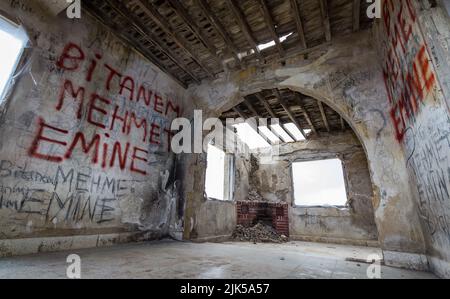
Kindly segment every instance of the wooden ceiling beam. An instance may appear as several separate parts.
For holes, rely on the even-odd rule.
[[[278,119],[279,121],[279,118],[271,107],[267,100],[266,100],[264,96],[259,93],[255,93],[256,96],[263,105],[273,120],[274,119]],[[281,129],[293,140],[296,141],[296,138],[286,129],[285,124],[279,123],[281,122],[273,123],[271,121],[271,126],[276,124],[280,125]],[[276,136],[282,140],[283,140],[279,134],[275,132],[273,132]]]
[[[214,14],[209,7],[206,0],[194,0],[195,4],[200,8],[202,12],[216,31],[221,36],[230,52],[234,54],[234,58],[235,58],[237,62],[240,62],[239,54],[240,52],[234,43],[232,39],[218,18]]]
[[[258,123],[256,128],[250,125],[250,126],[255,132],[257,134],[263,138],[269,145],[273,145],[273,144],[269,138],[267,137],[261,132],[260,131],[258,127]],[[237,106],[235,106],[234,108],[233,106],[233,111],[237,113],[241,118],[245,120],[249,119],[249,116]],[[258,120],[254,120],[257,122],[259,121]]]
[[[83,1],[83,9],[86,11],[96,19],[104,26],[115,32],[116,36],[126,45],[130,46],[148,60],[160,69],[170,77],[178,83],[186,89],[188,85],[177,76],[169,70],[166,66],[161,63],[160,59],[155,56],[152,52],[142,47],[143,46],[130,39],[124,31],[120,29],[105,16],[95,7],[90,4],[90,1]],[[169,56],[168,53],[164,52],[162,48],[159,50],[170,59],[176,65],[192,78],[195,82],[199,83],[200,82],[195,75],[188,71],[189,70]],[[157,42],[148,36],[147,39],[151,44],[158,48],[160,47]]]
[[[330,132],[331,132],[330,126],[327,118],[323,104],[321,101],[318,101],[318,105],[322,118],[324,124],[327,131]]]
[[[214,74],[206,67],[193,51],[189,49],[184,40],[179,34],[174,31],[168,21],[158,12],[157,8],[155,8],[151,2],[147,1],[137,0],[133,0],[133,2],[137,3],[142,10],[169,36],[174,42],[190,56],[192,60],[198,64],[210,78],[214,78]]]
[[[248,117],[245,112],[243,112],[238,106],[234,106],[236,107],[233,107],[233,111],[237,113],[240,117],[241,118],[245,120],[249,119],[248,118]]]
[[[306,134],[302,128],[300,124],[294,115],[291,111],[290,108],[286,102],[281,96],[278,90],[276,88],[274,91],[274,94],[280,104],[283,108],[287,114],[289,118],[294,124],[301,133],[305,139],[307,139],[307,135]]]
[[[297,102],[299,106],[302,111],[302,113],[311,129],[314,134],[319,135],[319,134],[308,112],[302,103],[302,100],[300,96],[296,91],[295,93],[295,97]]]
[[[222,65],[222,60],[217,54],[217,49],[210,41],[208,37],[204,35],[202,31],[197,25],[194,19],[190,16],[188,11],[184,7],[178,0],[168,0],[169,4],[185,23],[193,34],[200,40],[209,51],[212,56]]]
[[[256,96],[261,103],[262,103],[264,107],[271,117],[272,118],[276,119],[278,118],[276,114],[270,106],[268,102],[260,93],[256,93]]]
[[[233,13],[240,29],[241,31],[244,35],[251,48],[254,50],[257,56],[261,57],[261,54],[256,39],[253,37],[251,29],[246,19],[244,14],[240,8],[237,0],[226,0],[228,6]]]
[[[302,22],[299,6],[297,0],[290,0],[292,11],[292,13],[294,16],[296,24],[297,32],[301,46],[305,49],[307,48],[307,45],[304,31],[303,20]]]
[[[143,35],[145,39],[154,45],[160,51],[165,55],[192,78],[195,82],[200,83],[200,80],[190,71],[188,66],[173,54],[169,48],[165,46],[163,42],[154,34],[147,29],[147,26],[145,26],[136,19],[138,18],[133,18],[131,13],[123,4],[116,0],[106,0],[107,4],[111,6],[114,10],[124,18],[138,31]]]
[[[329,42],[330,42],[332,37],[331,34],[331,29],[329,13],[328,6],[328,0],[319,0],[320,4],[320,8],[321,12],[322,20],[325,32],[326,41]]]
[[[254,115],[255,116],[259,118],[264,118],[261,115],[255,108],[250,101],[246,98],[244,98],[244,103],[248,108]]]
[[[259,5],[265,21],[275,43],[277,47],[280,57],[284,57],[285,53],[279,37],[276,31],[275,25],[270,11],[267,5],[266,0],[259,0]]]
[[[346,129],[345,121],[344,120],[342,116],[340,118],[340,122],[342,131],[345,131]]]

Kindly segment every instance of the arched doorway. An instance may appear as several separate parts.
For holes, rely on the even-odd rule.
[[[267,211],[266,206],[271,204],[280,209],[285,203],[289,210],[287,214],[289,228],[288,233],[292,239],[300,240],[334,242],[361,245],[378,245],[378,233],[376,229],[373,203],[375,197],[364,148],[349,125],[340,114],[326,104],[313,98],[291,89],[267,89],[245,96],[242,102],[221,115],[221,119],[251,119],[258,123],[253,133],[262,137],[267,142],[257,147],[251,147],[249,131],[243,134],[236,130],[240,140],[251,148],[250,153],[236,155],[236,182],[233,199],[237,202],[237,224],[253,225],[259,221],[258,211]],[[310,182],[312,193],[299,195],[299,186],[302,182],[296,169],[306,162],[321,164],[327,173],[317,173],[316,182]],[[347,201],[338,205],[334,199],[323,196],[338,196],[339,175],[343,176],[342,182]],[[275,220],[272,225],[281,233],[286,234],[286,223],[278,224]],[[303,195],[318,198],[322,197],[323,201],[305,203]],[[276,149],[276,153],[268,159],[262,155],[269,148]],[[340,169],[336,168],[334,161],[338,161],[342,165]],[[283,219],[281,215],[268,215],[273,218]],[[267,213],[261,213],[261,219],[265,217]]]

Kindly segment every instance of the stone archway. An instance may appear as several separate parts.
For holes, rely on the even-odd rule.
[[[380,244],[385,253],[396,252],[408,253],[406,258],[419,264],[418,268],[425,267],[422,256],[425,252],[424,238],[415,203],[411,190],[405,160],[401,146],[396,140],[394,130],[389,118],[387,95],[384,86],[382,72],[378,64],[377,52],[370,40],[371,32],[364,32],[337,41],[327,50],[307,60],[293,61],[288,67],[276,66],[268,66],[264,68],[247,70],[212,83],[191,89],[191,96],[200,108],[208,107],[212,115],[218,115],[242,101],[242,97],[262,89],[279,88],[288,88],[324,102],[340,114],[351,126],[363,145],[367,155],[376,197],[374,204]],[[221,94],[219,99],[213,96]]]

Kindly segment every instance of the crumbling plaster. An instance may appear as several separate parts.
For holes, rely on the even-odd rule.
[[[346,243],[350,244],[377,245],[377,230],[374,219],[373,200],[374,194],[364,151],[359,141],[351,132],[332,135],[323,135],[319,137],[313,137],[307,141],[285,144],[278,146],[278,155],[269,163],[264,163],[261,154],[255,154],[250,157],[244,157],[236,160],[236,182],[235,199],[240,201],[255,200],[289,204],[290,235],[292,239],[311,241],[315,240]],[[292,172],[292,163],[296,162],[328,159],[337,158],[342,160],[348,198],[348,207],[303,207],[295,205]],[[248,195],[248,190],[259,193],[260,199]],[[244,178],[240,173],[245,173]]]
[[[322,101],[340,113],[351,126],[360,140],[367,155],[375,196],[374,200],[375,218],[379,234],[379,241],[389,262],[395,261],[409,267],[415,263],[418,269],[426,269],[429,262],[433,271],[444,277],[450,277],[449,215],[449,144],[449,65],[450,59],[449,48],[450,25],[448,13],[444,10],[443,1],[438,1],[438,7],[425,7],[423,1],[396,1],[384,11],[382,20],[376,20],[373,30],[363,32],[339,39],[335,38],[330,46],[325,46],[303,57],[290,57],[284,67],[275,64],[249,68],[240,72],[229,74],[215,81],[191,88],[190,93],[198,106],[209,110],[212,115],[217,115],[241,102],[243,96],[268,88],[289,88]],[[421,80],[428,80],[426,88],[433,90],[425,94],[419,114],[409,120],[404,132],[398,123],[399,113],[392,119],[393,108],[384,79],[393,80],[393,74],[382,75],[389,55],[386,51],[391,43],[400,52],[402,47],[409,54],[397,56],[405,73],[414,71],[413,63],[421,63],[423,76]],[[398,38],[408,38],[407,34],[389,39],[384,24],[394,25],[406,19],[405,30],[411,26],[412,39],[406,44]],[[396,83],[394,87],[400,91],[407,87],[404,83]],[[397,16],[402,4],[401,17],[386,18],[387,13]],[[414,53],[418,54],[416,62],[412,61]],[[429,54],[432,64],[426,63]],[[423,255],[426,251],[428,262]],[[415,17],[406,16],[412,13]]]
[[[400,145],[396,142],[393,127],[388,119],[389,108],[377,51],[373,43],[374,34],[370,31],[365,31],[348,37],[334,40],[331,46],[311,54],[306,58],[299,57],[289,59],[284,67],[277,65],[268,65],[227,75],[220,79],[197,86],[192,86],[190,90],[191,96],[198,107],[210,111],[211,115],[218,115],[242,101],[242,97],[265,88],[289,88],[322,101],[340,113],[351,126],[361,141],[368,157],[370,171],[375,192],[374,205],[380,245],[385,249],[415,253],[424,253],[425,249],[423,236],[417,213],[416,206],[411,194],[405,159]]]
[[[180,115],[185,101],[185,89],[118,39],[86,13],[80,20],[69,20],[64,14],[49,16],[36,1],[1,1],[0,9],[21,22],[30,37],[30,44],[19,73],[9,91],[6,101],[2,103],[0,125],[0,255],[30,253],[45,248],[57,250],[121,242],[159,238],[170,234],[178,239],[182,237],[183,202],[179,195],[180,182],[175,179],[176,157],[169,152],[168,142],[164,131],[178,115],[173,109],[180,107]],[[85,87],[83,100],[70,96],[71,88],[75,91],[81,86]],[[96,133],[102,141],[97,148],[85,149]],[[147,125],[154,124],[153,134],[137,124],[143,119],[147,120]],[[115,69],[122,76],[109,77],[108,67]],[[63,143],[70,145],[74,141],[74,151],[66,151]],[[127,112],[131,129],[124,125],[123,119]],[[86,143],[82,149],[82,138],[75,144],[76,136],[84,136]],[[104,99],[96,98],[96,107],[91,106],[94,93]],[[138,86],[146,93],[138,101]],[[62,141],[58,143],[47,141],[39,136]],[[113,116],[115,106],[118,114],[122,119]],[[131,125],[132,113],[137,123]],[[110,241],[101,243],[102,236]],[[156,95],[160,97],[153,106]],[[88,76],[93,67],[96,60],[94,71]],[[144,102],[152,98],[151,104]],[[114,118],[115,125],[109,126]],[[79,111],[80,104],[85,104]]]

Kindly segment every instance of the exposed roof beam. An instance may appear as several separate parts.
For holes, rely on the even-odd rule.
[[[279,126],[281,126],[281,127],[292,140],[297,141],[296,137],[288,130],[287,129],[285,124],[283,124]]]
[[[340,117],[340,122],[342,131],[345,131],[346,129],[345,122],[343,118],[344,117]]]
[[[353,31],[356,32],[360,30],[360,16],[361,0],[353,0]]]
[[[239,107],[235,106],[234,108],[233,106],[233,111],[237,113],[239,116],[245,120],[249,118],[248,117]]]
[[[322,118],[324,124],[328,132],[331,132],[328,120],[325,112],[324,107],[321,101],[318,101],[318,105]]]
[[[271,123],[269,127],[269,124],[268,127],[271,131],[271,133],[275,135],[280,141],[281,143],[285,142],[285,141],[279,133],[278,135],[278,131],[277,133],[272,127],[271,129],[272,124]],[[286,131],[283,128],[283,127],[280,126],[283,131]],[[287,132],[285,133],[289,135],[287,136],[290,136]],[[295,142],[295,139],[294,140]]]
[[[273,110],[270,106],[267,100],[259,93],[255,93],[256,96],[263,105],[273,120],[274,119],[279,119],[275,112]],[[286,129],[285,124],[277,123],[271,123],[271,125],[279,124],[282,130],[286,132],[287,135],[291,137],[294,141],[296,140],[295,136],[294,136]],[[281,136],[274,131],[273,132],[276,136],[282,140]]]
[[[250,126],[255,132],[257,134],[263,138],[269,145],[273,145],[273,144],[270,139],[261,132],[260,131],[258,127],[258,120],[256,120],[256,124],[257,124],[256,128],[251,125]],[[233,107],[233,112],[234,110],[239,116],[245,120],[246,120],[249,118],[244,111],[242,111],[238,106],[234,106],[236,107]]]
[[[263,118],[260,114],[250,102],[248,99],[244,98],[244,102],[245,104],[254,115],[255,116],[259,118]]]
[[[290,110],[290,108],[287,104],[285,100],[283,99],[282,98],[278,90],[276,88],[274,91],[274,94],[281,105],[286,112],[288,116],[290,119],[301,133],[306,140],[307,138],[307,136],[303,129],[301,128],[300,124],[294,115]]]
[[[138,4],[147,15],[152,18],[153,21],[181,48],[207,73],[209,77],[214,78],[214,74],[211,73],[206,66],[205,67],[199,58],[198,58],[196,54],[187,47],[183,38],[176,33],[171,27],[171,26],[166,20],[158,11],[151,2],[147,1],[137,0],[132,0]]]
[[[331,41],[331,30],[329,14],[328,7],[328,0],[319,0],[320,4],[321,14],[324,28],[325,32],[326,40],[327,42]]]
[[[196,4],[201,10],[210,23],[223,39],[226,45],[231,51],[234,55],[237,62],[240,62],[240,58],[238,57],[239,53],[239,50],[235,45],[233,41],[218,18],[215,16],[208,6],[206,0],[193,0]]]
[[[227,3],[229,7],[232,11],[238,24],[240,28],[240,29],[246,38],[248,42],[258,56],[261,56],[260,50],[259,50],[257,42],[253,36],[249,25],[243,13],[238,4],[238,1],[234,0],[226,0]]]
[[[139,32],[143,35],[146,40],[153,44],[157,49],[163,53],[179,67],[198,83],[201,81],[190,71],[188,66],[184,64],[181,60],[176,57],[176,55],[172,54],[169,48],[154,34],[147,29],[147,26],[145,26],[136,19],[138,18],[132,18],[132,13],[121,3],[116,0],[106,0],[107,3],[119,14],[124,18]]]
[[[271,14],[267,5],[266,0],[259,0],[260,7],[264,17],[265,22],[267,25],[274,41],[277,47],[280,57],[284,57],[284,50],[279,37],[276,31],[274,22]]]
[[[277,116],[273,110],[270,106],[268,102],[260,93],[256,93],[256,96],[263,105],[271,117],[275,119],[278,118]]]
[[[187,84],[174,74],[164,65],[161,62],[151,51],[149,51],[131,39],[127,37],[127,34],[123,30],[119,29],[116,25],[109,21],[109,18],[105,17],[97,8],[92,6],[89,1],[83,1],[83,8],[96,19],[102,24],[106,27],[112,30],[115,34],[124,44],[129,45],[136,51],[155,65],[159,68],[165,73],[178,83],[185,88],[187,88]],[[192,74],[186,70],[179,64],[175,61],[173,62],[189,75],[194,81],[199,82],[197,78]],[[155,41],[149,40],[154,46],[159,47]],[[167,56],[170,58],[167,54],[168,53],[162,52]]]
[[[302,47],[305,49],[307,48],[307,45],[305,36],[303,23],[302,21],[298,3],[297,0],[290,0],[292,11],[293,14],[296,22],[297,31],[300,42]]]
[[[295,96],[296,100],[302,111],[302,113],[309,125],[311,129],[314,134],[319,135],[317,130],[313,123],[311,118],[309,115],[309,114],[302,103],[302,100],[300,96],[297,92],[295,92]]]
[[[184,7],[178,0],[168,0],[169,3],[178,15],[180,16],[191,31],[205,46],[209,51],[211,55],[215,57],[218,62],[221,63],[221,58],[217,54],[217,49],[203,33],[201,29],[197,26],[195,20],[190,16],[188,11]]]

